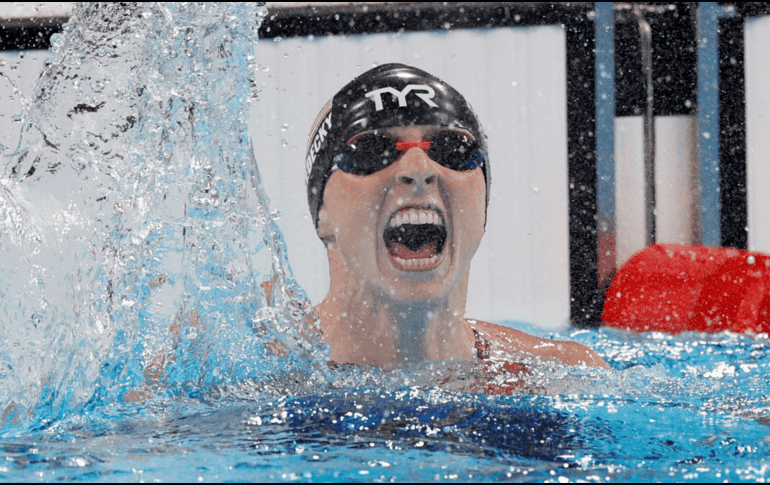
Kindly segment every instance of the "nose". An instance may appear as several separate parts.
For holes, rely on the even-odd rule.
[[[414,147],[407,150],[397,163],[396,179],[399,185],[411,186],[416,190],[436,183],[438,177],[438,173],[436,163],[430,159],[426,152],[420,148]]]

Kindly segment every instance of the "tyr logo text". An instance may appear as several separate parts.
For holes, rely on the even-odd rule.
[[[429,106],[433,108],[438,108],[437,104],[431,100],[435,96],[435,92],[431,86],[410,84],[405,87],[401,92],[391,87],[387,87],[374,90],[365,94],[365,97],[372,98],[375,104],[375,110],[379,111],[383,109],[382,93],[391,93],[398,101],[399,107],[407,107],[406,95],[413,91],[423,91],[414,93]]]

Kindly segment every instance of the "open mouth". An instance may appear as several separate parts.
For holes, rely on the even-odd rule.
[[[443,258],[443,252],[447,236],[447,232],[442,218],[439,212],[433,209],[410,207],[399,210],[392,216],[384,233],[383,238],[394,266],[400,269],[408,271],[424,271],[433,269],[439,266]]]

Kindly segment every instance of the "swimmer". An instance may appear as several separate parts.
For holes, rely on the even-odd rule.
[[[470,263],[484,235],[491,177],[485,136],[478,119],[462,95],[442,81],[424,71],[401,64],[388,64],[371,69],[345,86],[324,107],[312,127],[307,151],[308,201],[317,232],[327,249],[330,271],[330,289],[323,301],[314,308],[334,363],[372,366],[385,369],[403,368],[429,361],[484,359],[499,353],[519,356],[522,352],[539,359],[557,359],[569,365],[608,366],[595,352],[577,343],[545,340],[503,326],[465,318]],[[526,368],[507,363],[511,371],[526,372]]]

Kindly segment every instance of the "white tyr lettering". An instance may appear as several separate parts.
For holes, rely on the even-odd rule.
[[[382,93],[389,93],[396,97],[398,101],[399,107],[407,107],[406,95],[414,90],[424,91],[414,93],[429,106],[433,108],[438,108],[437,104],[431,100],[435,95],[435,91],[430,86],[424,85],[419,85],[409,84],[401,91],[391,87],[387,87],[374,90],[365,94],[365,97],[372,98],[375,104],[375,111],[383,110]]]

